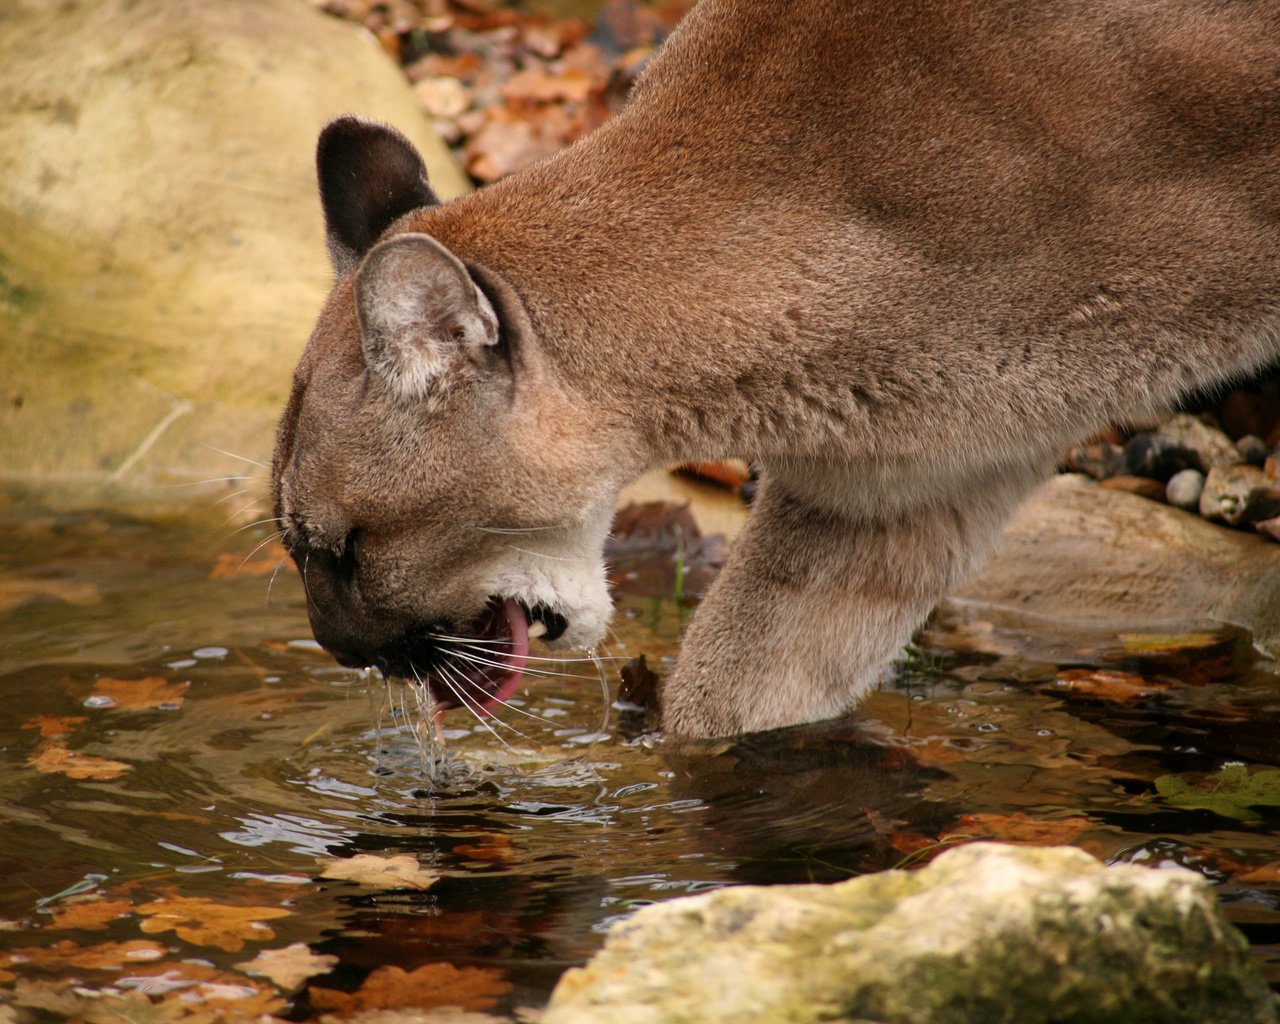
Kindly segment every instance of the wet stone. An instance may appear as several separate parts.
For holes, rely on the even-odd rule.
[[[1196,469],[1185,469],[1171,476],[1165,488],[1165,497],[1169,504],[1189,512],[1198,513],[1200,500],[1205,485],[1205,475]]]
[[[1199,504],[1200,514],[1206,518],[1220,520],[1232,526],[1244,526],[1280,516],[1280,485],[1268,480],[1262,470],[1248,464],[1226,467],[1215,467],[1208,472]]]
[[[1127,474],[1165,481],[1178,472],[1188,468],[1201,469],[1205,468],[1202,461],[1195,451],[1158,433],[1143,433],[1136,435],[1127,442],[1124,449],[1124,470]]]
[[[1271,451],[1265,441],[1259,436],[1250,434],[1239,438],[1235,443],[1241,461],[1254,466],[1262,467]]]
[[[1194,467],[1206,472],[1213,467],[1230,466],[1240,461],[1240,455],[1235,445],[1223,431],[1207,424],[1192,415],[1180,414],[1172,417],[1159,428],[1155,435],[1174,446],[1188,450],[1194,453],[1200,464]]]
[[[1068,450],[1064,466],[1070,471],[1084,473],[1096,480],[1102,480],[1122,474],[1126,472],[1125,451],[1120,445],[1104,442],[1080,445]]]

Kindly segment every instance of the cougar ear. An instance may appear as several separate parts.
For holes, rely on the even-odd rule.
[[[424,398],[437,383],[457,352],[475,355],[499,342],[498,320],[488,299],[475,283],[460,260],[436,240],[424,234],[404,232],[376,245],[364,260],[356,276],[356,300],[365,362],[370,372],[383,379],[404,398]]]
[[[336,275],[341,276],[350,271],[392,222],[411,210],[440,203],[429,184],[425,165],[413,145],[394,128],[346,115],[331,122],[321,131],[317,145],[316,164],[330,259]]]

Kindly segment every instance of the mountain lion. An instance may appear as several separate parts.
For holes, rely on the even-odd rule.
[[[314,635],[339,661],[421,681],[445,705],[490,709],[517,687],[532,638],[585,647],[600,640],[611,612],[601,554],[619,488],[646,469],[675,460],[744,456],[761,470],[759,496],[731,558],[695,616],[663,698],[664,727],[683,735],[724,735],[822,719],[851,709],[938,599],[969,572],[1063,447],[1109,421],[1142,416],[1280,357],[1280,3],[1275,0],[700,0],[642,76],[625,111],[570,149],[461,200],[439,204],[416,152],[395,130],[350,117],[331,122],[318,141],[319,184],[336,282],[297,370],[274,461],[275,496],[285,543],[303,573]]]

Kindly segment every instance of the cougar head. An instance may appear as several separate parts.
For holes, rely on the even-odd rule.
[[[555,645],[590,646],[602,637],[610,611],[602,554],[618,485],[600,470],[610,457],[583,425],[582,403],[566,390],[539,344],[517,294],[498,274],[465,262],[424,230],[438,206],[421,159],[408,141],[391,129],[352,117],[330,123],[320,137],[316,162],[335,284],[298,366],[277,441],[272,473],[275,505],[284,543],[302,575],[311,625],[318,642],[344,666],[369,666],[428,686],[441,705],[487,709],[510,694],[521,680],[531,634]]]

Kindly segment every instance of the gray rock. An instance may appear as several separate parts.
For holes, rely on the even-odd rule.
[[[976,575],[955,590],[950,600],[959,610],[981,606],[984,616],[997,613],[1030,628],[1028,621],[1071,622],[1123,631],[1162,630],[1173,624],[1229,623],[1249,628],[1257,645],[1274,655],[1280,653],[1280,547],[1256,535],[1222,528],[1201,518],[1121,492],[1104,490],[1083,476],[1061,475],[1049,480],[1022,504],[994,553]]]
[[[1277,1007],[1242,938],[1225,920],[1204,880],[1191,872],[1126,866],[1105,868],[1082,851],[1066,848],[1041,849],[978,843],[947,852],[919,872],[888,871],[832,885],[733,888],[647,907],[611,930],[604,949],[584,968],[567,971],[554,992],[542,1024],[671,1024],[867,1022],[882,1024],[1151,1024],[1275,1022]]]
[[[1193,415],[1180,414],[1172,417],[1158,428],[1156,436],[1170,443],[1194,452],[1199,459],[1200,465],[1196,467],[1206,472],[1215,467],[1233,465],[1241,460],[1235,445],[1223,431],[1207,425]]]
[[[1237,439],[1235,445],[1240,457],[1240,461],[1259,467],[1263,466],[1271,451],[1264,440],[1256,435],[1249,434]]]
[[[1166,485],[1165,497],[1169,504],[1185,511],[1198,512],[1201,494],[1204,488],[1205,475],[1196,469],[1185,469],[1173,475]]]
[[[1219,519],[1231,526],[1248,525],[1280,515],[1280,487],[1267,479],[1262,470],[1249,464],[1212,468],[1206,478],[1199,504],[1200,514],[1210,519]]]

